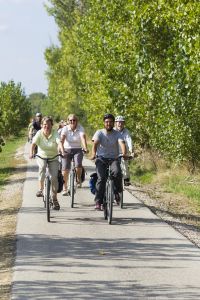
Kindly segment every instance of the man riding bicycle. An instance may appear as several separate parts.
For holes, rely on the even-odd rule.
[[[29,139],[31,142],[33,138],[36,134],[41,128],[42,114],[40,113],[36,113],[35,118],[34,118],[30,127],[29,134]]]
[[[122,192],[122,174],[120,165],[120,161],[118,160],[119,154],[119,147],[120,145],[122,156],[125,157],[126,155],[126,150],[125,143],[121,134],[113,128],[115,120],[114,116],[111,114],[106,114],[103,119],[104,123],[104,129],[97,130],[92,139],[93,140],[92,155],[91,159],[95,159],[97,157],[95,164],[96,164],[96,169],[98,178],[96,184],[95,203],[96,201],[95,209],[100,210],[103,203],[103,199],[105,191],[107,171],[107,169],[110,159],[112,160],[111,165],[111,171],[114,178],[115,192],[115,198],[118,205],[119,201],[119,193]]]
[[[122,136],[125,142],[126,148],[126,154],[132,156],[130,157],[134,157],[134,153],[132,139],[130,134],[127,128],[125,128],[125,118],[122,116],[117,116],[115,119],[115,130],[116,130],[121,133]],[[130,177],[129,166],[129,162],[126,160],[122,159],[121,163],[121,167],[123,172],[124,184],[125,186],[129,186],[130,184]]]

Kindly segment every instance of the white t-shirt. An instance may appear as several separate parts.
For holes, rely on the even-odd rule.
[[[69,125],[68,125],[64,127],[61,132],[61,139],[63,135],[64,137],[65,135],[64,148],[64,149],[81,148],[81,138],[84,134],[84,128],[80,125],[78,125],[74,131],[71,129]]]
[[[121,134],[124,141],[125,141],[127,153],[128,151],[132,153],[133,149],[133,145],[131,136],[128,129],[126,128],[124,128],[124,129],[120,131],[116,128],[114,129],[116,130]]]

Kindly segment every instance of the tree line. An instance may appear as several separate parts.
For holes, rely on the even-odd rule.
[[[200,59],[199,48],[200,44],[199,29],[200,1],[179,0],[175,1],[169,0],[78,0],[50,0],[51,5],[46,7],[48,11],[55,19],[59,29],[59,37],[60,45],[53,45],[46,49],[45,55],[48,66],[49,93],[48,104],[53,114],[62,117],[70,112],[77,112],[83,122],[94,129],[102,125],[102,115],[107,112],[126,116],[126,123],[133,135],[135,141],[141,145],[159,151],[163,155],[174,160],[181,161],[186,160],[195,165],[200,159],[200,88],[199,63]]]
[[[27,126],[30,116],[31,112],[30,105],[27,100],[25,93],[21,86],[21,83],[16,84],[14,81],[9,81],[8,83],[0,82],[0,136],[7,137],[11,135],[17,136],[23,128]]]

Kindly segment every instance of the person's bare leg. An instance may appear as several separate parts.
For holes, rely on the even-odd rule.
[[[77,167],[79,168],[76,168],[77,179],[77,183],[78,187],[81,187],[81,183],[83,183],[81,181],[82,167]]]
[[[63,188],[63,193],[61,194],[65,194],[66,193],[67,195],[67,188],[68,188],[67,184],[68,184],[69,170],[64,170],[66,171],[62,171],[64,181]]]

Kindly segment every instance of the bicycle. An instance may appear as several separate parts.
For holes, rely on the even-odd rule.
[[[122,192],[119,193],[120,207],[121,208],[123,208],[123,198],[124,184],[124,180],[122,176]],[[131,156],[128,156],[127,155],[126,160],[130,160],[129,161],[133,159],[133,156],[129,155]],[[120,165],[122,166],[122,162],[121,162],[123,158],[123,157],[121,154],[119,157],[120,161]],[[122,175],[123,173],[123,168],[121,166],[122,171]]]
[[[49,171],[49,162],[50,162],[56,158],[56,157],[61,156],[61,154],[57,154],[57,155],[51,158],[44,158],[40,156],[37,154],[34,155],[38,157],[41,159],[45,160],[47,162],[46,169],[44,184],[43,200],[44,204],[44,208],[46,208],[47,216],[47,221],[50,222],[50,211],[53,207],[53,198],[50,191],[51,185],[51,179]]]
[[[113,206],[115,196],[114,179],[114,178],[111,171],[111,165],[114,160],[115,159],[106,159],[105,161],[101,160],[101,157],[97,157],[97,159],[99,159],[106,165],[107,169],[106,171],[107,173],[106,178],[107,176],[106,183],[105,192],[103,200],[103,205],[104,219],[107,220],[108,220],[108,224],[112,224]]]
[[[76,192],[76,188],[75,179],[77,183],[77,177],[75,163],[74,158],[74,154],[70,154],[71,158],[71,165],[72,163],[69,175],[69,193],[71,200],[71,208],[75,207],[74,206],[74,197]],[[87,153],[83,150],[82,148],[82,152],[85,153]]]

